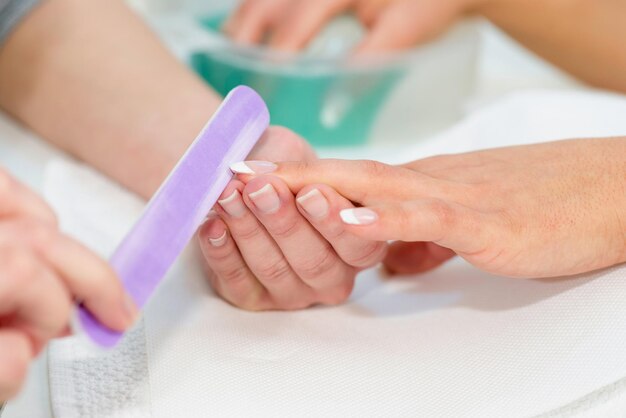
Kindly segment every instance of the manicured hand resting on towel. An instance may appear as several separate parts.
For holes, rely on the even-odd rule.
[[[626,138],[572,140],[488,150],[456,155],[445,155],[419,160],[400,166],[392,166],[372,161],[352,161],[330,160],[273,164],[258,162],[238,163],[232,167],[246,184],[274,181],[267,174],[279,177],[299,196],[305,196],[317,188],[332,201],[344,197],[364,207],[342,210],[339,214],[349,233],[371,240],[398,240],[391,247],[384,264],[394,273],[416,273],[432,269],[456,254],[478,267],[493,274],[516,277],[548,277],[574,275],[626,262]]]
[[[55,216],[43,201],[0,169],[0,402],[9,399],[17,393],[25,377],[28,365],[50,339],[69,333],[69,321],[74,300],[80,300],[106,325],[116,330],[126,330],[134,321],[138,312],[130,299],[126,296],[120,283],[107,263],[96,256],[83,246],[62,234],[58,229]]]

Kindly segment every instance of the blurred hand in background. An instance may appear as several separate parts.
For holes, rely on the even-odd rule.
[[[408,48],[418,43],[428,41],[443,31],[458,18],[471,9],[470,0],[325,0],[244,0],[225,25],[225,32],[237,41],[244,43],[260,43],[266,40],[271,47],[287,51],[296,51],[304,48],[327,23],[336,16],[343,13],[352,12],[367,30],[367,35],[358,48],[359,51],[370,52]]]

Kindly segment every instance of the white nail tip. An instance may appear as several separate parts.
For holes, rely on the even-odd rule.
[[[212,246],[216,247],[220,247],[224,245],[226,241],[227,236],[227,232],[225,230],[224,232],[220,237],[216,238],[209,238],[209,242],[210,242]]]
[[[340,216],[343,222],[350,225],[361,225],[362,223],[356,216],[354,210],[355,209],[346,209],[339,212]]]
[[[273,186],[272,185],[268,183],[263,187],[255,192],[250,193],[249,196],[249,197],[253,199],[257,197],[267,193],[272,192],[273,188]]]
[[[231,202],[236,199],[239,194],[238,190],[234,190],[231,195],[230,195],[226,198],[218,201],[219,204],[222,205],[227,204]]]
[[[230,168],[232,172],[239,174],[254,174],[255,172],[244,162],[238,162],[230,165]]]
[[[301,196],[296,199],[298,203],[302,204],[304,202],[316,196],[322,195],[321,194],[321,193],[318,189],[314,189],[303,195]]]

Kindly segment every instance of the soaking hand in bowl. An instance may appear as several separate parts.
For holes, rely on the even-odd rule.
[[[405,49],[432,39],[444,31],[452,24],[465,16],[478,15],[486,18],[525,46],[584,81],[599,87],[626,91],[626,51],[623,46],[624,32],[623,17],[626,13],[626,3],[610,0],[552,0],[540,1],[518,0],[276,0],[243,0],[227,22],[225,30],[235,41],[254,44],[267,41],[270,47],[286,51],[302,50],[334,16],[351,11],[368,30],[367,36],[357,48],[358,52],[370,54],[387,51]]]

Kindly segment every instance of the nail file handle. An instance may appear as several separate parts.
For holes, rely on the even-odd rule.
[[[265,104],[259,95],[248,87],[240,86],[231,91],[148,204],[142,215],[111,257],[110,263],[119,276],[125,288],[138,307],[142,308],[172,265],[196,232],[232,177],[229,167],[232,163],[244,160],[269,125],[269,113]],[[100,323],[82,304],[78,312],[79,326],[93,342],[102,347],[114,347],[124,334],[112,330]]]

